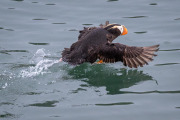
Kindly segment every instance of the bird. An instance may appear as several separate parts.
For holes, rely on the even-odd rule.
[[[134,68],[143,67],[144,65],[148,65],[148,62],[152,61],[154,56],[158,56],[155,54],[153,54],[159,50],[159,44],[151,46],[144,47],[130,46],[119,43],[113,43],[113,40],[117,38],[119,36],[126,35],[128,32],[127,28],[123,25],[117,24],[116,23],[110,24],[108,20],[107,22],[106,20],[105,25],[101,24],[97,27],[84,27],[84,29],[79,31],[80,34],[79,34],[77,42],[73,43],[70,47],[71,48],[64,48],[61,55],[62,55],[61,61],[67,62],[68,64],[73,65],[79,65],[88,62],[92,64],[95,63],[100,64],[105,63],[109,63],[122,62],[124,66],[128,66],[130,68]]]

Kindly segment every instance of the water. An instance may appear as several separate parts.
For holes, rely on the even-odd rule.
[[[55,119],[70,120],[74,119],[85,120],[99,119],[108,120],[110,119],[115,120],[129,120],[133,119],[142,120],[180,120],[180,69],[180,36],[179,32],[180,28],[180,0],[170,0],[134,0],[130,1],[116,0],[68,0],[1,0],[0,4],[0,90],[0,119],[5,120],[48,120]],[[126,68],[120,63],[95,65],[85,64],[75,67],[66,64],[57,62],[61,56],[61,52],[65,47],[69,47],[72,43],[76,41],[80,30],[84,27],[96,26],[108,20],[112,23],[118,23],[126,26],[129,33],[116,39],[115,42],[120,42],[127,45],[146,46],[160,44],[160,49],[157,56],[153,62],[143,68],[133,69]]]
[[[38,49],[37,51],[32,58],[30,62],[31,63],[36,65],[34,66],[32,66],[25,70],[21,70],[20,75],[20,77],[25,78],[25,77],[29,77],[38,76],[40,74],[48,73],[47,71],[49,68],[50,67],[56,63],[59,63],[59,60],[51,60],[44,57],[48,56],[48,54],[46,54],[44,49]]]

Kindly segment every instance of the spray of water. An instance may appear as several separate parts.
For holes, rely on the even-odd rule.
[[[33,77],[39,75],[45,74],[46,73],[50,73],[50,71],[48,71],[48,68],[59,62],[59,60],[52,60],[45,57],[46,56],[50,56],[50,54],[46,54],[45,51],[45,49],[38,49],[30,61],[31,64],[35,64],[35,66],[32,66],[27,69],[23,70],[21,70],[20,75],[20,77],[24,77],[22,78],[29,77]]]

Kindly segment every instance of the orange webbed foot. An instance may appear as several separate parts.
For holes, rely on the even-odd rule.
[[[96,63],[98,64],[102,64],[103,62],[103,60],[100,60]]]

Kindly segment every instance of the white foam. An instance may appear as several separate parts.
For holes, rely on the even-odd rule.
[[[38,49],[31,59],[30,62],[30,63],[35,64],[36,64],[42,60],[43,60],[45,56],[50,56],[50,54],[45,53],[45,49],[43,48],[39,49]]]
[[[51,54],[46,54],[44,49],[38,49],[36,53],[34,55],[30,61],[30,62],[35,64],[35,66],[32,66],[27,69],[23,70],[21,70],[20,75],[20,77],[33,77],[38,75],[42,75],[46,73],[50,73],[52,72],[48,71],[48,68],[54,65],[54,64],[59,62],[59,60],[51,60],[43,57],[48,56]]]
[[[9,85],[6,83],[1,87],[4,89]]]

